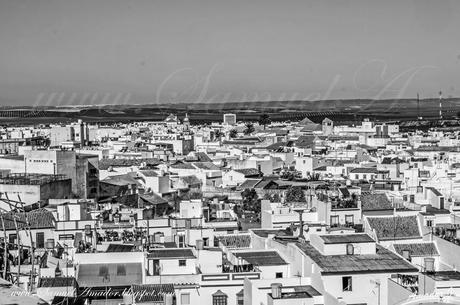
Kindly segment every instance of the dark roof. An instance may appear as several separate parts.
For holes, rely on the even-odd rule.
[[[146,205],[150,205],[148,204],[154,205],[163,204],[167,203],[167,200],[163,199],[161,196],[153,192],[150,193],[139,195],[139,198],[147,202]]]
[[[258,169],[254,168],[246,168],[242,169],[235,169],[234,171],[238,172],[242,174],[246,177],[253,176],[258,176],[260,175],[260,171]]]
[[[40,208],[29,212],[18,212],[19,213],[11,212],[6,213],[2,216],[5,221],[5,230],[11,230],[15,229],[14,218],[17,217],[16,220],[18,228],[22,229],[27,227],[26,214],[27,213],[27,215],[31,229],[54,228],[55,226],[55,219],[51,211],[44,208]],[[2,226],[2,220],[0,217],[0,229]]]
[[[365,167],[361,168],[355,168],[350,171],[350,173],[366,173],[377,174],[378,172],[379,171],[375,168]]]
[[[247,179],[238,187],[241,189],[247,189],[245,188],[251,189],[255,187],[261,180],[262,179]]]
[[[362,273],[384,273],[407,272],[417,272],[418,270],[403,258],[379,245],[376,245],[376,254],[342,255],[323,255],[308,242],[303,242],[296,245],[319,266],[323,275],[345,274]]]
[[[423,243],[407,243],[401,244],[395,243],[394,246],[396,252],[401,255],[403,254],[403,251],[408,250],[411,256],[438,256],[439,254],[437,250],[436,245],[432,242],[427,242]]]
[[[251,236],[247,234],[243,235],[228,235],[216,236],[217,240],[222,243],[222,244],[228,248],[249,248],[251,244]]]
[[[295,142],[295,146],[298,147],[306,148],[314,146],[315,136],[300,136]]]
[[[164,302],[164,295],[173,295],[175,292],[173,284],[145,284],[141,285],[132,285],[132,291],[135,297],[135,303],[150,302]]]
[[[106,170],[110,168],[111,167],[123,167],[138,166],[142,166],[142,164],[146,164],[148,166],[155,166],[161,163],[157,159],[151,158],[141,158],[139,159],[103,159],[99,160],[98,165],[99,169],[102,170]]]
[[[194,186],[202,184],[202,181],[194,175],[191,175],[187,176],[181,176],[177,178],[180,180],[181,180],[189,186]]]
[[[404,239],[412,239],[421,237],[416,216],[392,216],[388,217],[386,216],[384,217],[368,217],[367,220],[372,230],[375,230],[378,239],[381,240]]]
[[[196,168],[206,170],[219,170],[219,167],[214,164],[215,163],[209,162],[194,162],[193,164]]]
[[[152,170],[139,170],[140,173],[147,177],[157,177],[158,175],[158,173],[156,171]]]
[[[196,169],[192,164],[188,163],[176,162],[178,163],[171,164],[171,168],[176,169],[185,169],[194,170]]]
[[[196,258],[191,248],[178,248],[174,249],[170,248],[168,249],[157,249],[153,250],[148,253],[148,258],[170,259],[191,259]]]
[[[119,175],[109,176],[102,180],[100,181],[103,183],[119,186],[132,185],[140,185],[140,183],[130,175],[128,174],[121,174],[123,175]]]
[[[381,163],[382,164],[398,164],[405,163],[405,161],[397,157],[392,158],[390,157],[384,157]]]
[[[255,235],[266,238],[270,235],[272,234],[278,236],[291,236],[294,234],[291,232],[287,232],[286,230],[282,229],[253,229],[252,231]]]
[[[362,192],[361,196],[360,197],[363,211],[380,210],[391,210],[394,208],[393,207],[390,201],[384,193]]]
[[[106,252],[132,252],[135,248],[135,246],[134,245],[124,244],[109,244],[108,248],[107,248]]]
[[[38,287],[75,287],[76,285],[76,281],[74,277],[41,277],[38,283]]]
[[[323,240],[325,244],[333,244],[352,243],[366,243],[375,242],[369,235],[365,234],[341,234],[339,235],[320,235],[320,236]]]
[[[424,274],[430,277],[436,281],[459,281],[460,279],[460,272],[451,270],[447,271],[437,271],[433,273],[429,272],[425,273]]]
[[[288,263],[275,251],[255,251],[253,252],[241,252],[233,253],[236,257],[240,257],[249,263],[254,265],[261,266],[270,266],[281,265],[285,265]]]

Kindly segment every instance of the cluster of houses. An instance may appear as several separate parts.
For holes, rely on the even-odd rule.
[[[299,122],[253,124],[237,122],[235,114],[225,114],[223,124],[191,125],[188,116],[169,115],[163,122],[141,122],[103,126],[80,121],[66,125],[7,127],[0,129],[0,255],[1,297],[8,295],[10,303],[47,304],[282,305],[405,304],[458,303],[460,294],[460,234],[460,140],[457,130],[402,131],[397,124],[377,123],[366,120],[357,125],[337,125],[328,118],[316,123],[307,118]]]

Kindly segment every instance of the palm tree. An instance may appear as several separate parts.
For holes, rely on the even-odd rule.
[[[214,137],[219,140],[219,144],[221,144],[222,138],[224,135],[224,134],[220,129],[216,129],[214,132]]]
[[[255,130],[254,126],[252,122],[248,122],[245,124],[246,128],[244,131],[244,134],[248,135],[252,134]]]
[[[263,125],[264,126],[264,130],[266,129],[266,125],[270,124],[271,122],[270,116],[269,115],[264,113],[265,114],[262,114],[259,118],[259,125]]]
[[[232,138],[236,138],[238,134],[238,131],[235,129],[231,129],[229,133],[229,137]]]

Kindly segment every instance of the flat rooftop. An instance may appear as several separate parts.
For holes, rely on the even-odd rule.
[[[320,267],[322,275],[353,274],[386,273],[409,273],[418,272],[418,269],[404,259],[391,251],[386,249],[379,245],[376,245],[376,254],[333,255],[323,255],[314,247],[308,242],[299,242],[295,244]]]
[[[178,248],[174,249],[172,248],[169,248],[165,249],[157,249],[153,250],[148,254],[148,258],[167,259],[191,259],[196,258],[191,248]]]
[[[332,244],[353,243],[371,243],[376,242],[367,234],[344,234],[342,235],[320,235],[320,238],[323,239],[324,243],[327,244]]]

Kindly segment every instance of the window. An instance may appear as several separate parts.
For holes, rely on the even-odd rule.
[[[103,276],[102,277],[108,276],[108,266],[106,265],[101,265],[103,266],[99,266],[99,276]]]
[[[428,227],[432,227],[433,225],[433,220],[427,220],[426,223],[427,228]]]
[[[345,222],[347,226],[353,226],[354,224],[354,215],[346,215],[345,218]]]
[[[212,295],[212,300],[213,300],[212,304],[215,305],[227,305],[227,300],[228,296],[220,290],[217,291],[217,292]]]
[[[189,305],[190,303],[190,293],[182,293],[180,296],[180,305]]]
[[[347,255],[354,255],[354,246],[351,244],[347,244],[346,247],[346,251]]]
[[[44,233],[42,232],[37,232],[36,235],[36,247],[39,248],[44,248],[45,246]]]
[[[9,243],[12,244],[16,243],[17,235],[15,234],[9,234]]]
[[[355,174],[355,179],[358,180],[359,179],[359,175],[357,174]]]
[[[180,260],[179,261],[179,266],[186,266],[186,260],[182,259]]]
[[[242,289],[241,291],[236,294],[237,304],[238,305],[243,305],[244,303],[244,290]]]
[[[334,215],[330,217],[330,226],[333,227],[337,227],[339,224],[339,217],[338,215]]]
[[[282,278],[283,277],[283,273],[282,272],[278,272],[275,274],[275,278]]]
[[[74,239],[74,235],[72,234],[60,234],[59,236],[59,240],[72,240]]]
[[[343,291],[352,291],[352,277],[350,276],[344,276],[346,277],[342,277],[342,281]]]
[[[120,264],[118,264],[117,267],[117,276],[126,276],[126,270],[124,265]]]

